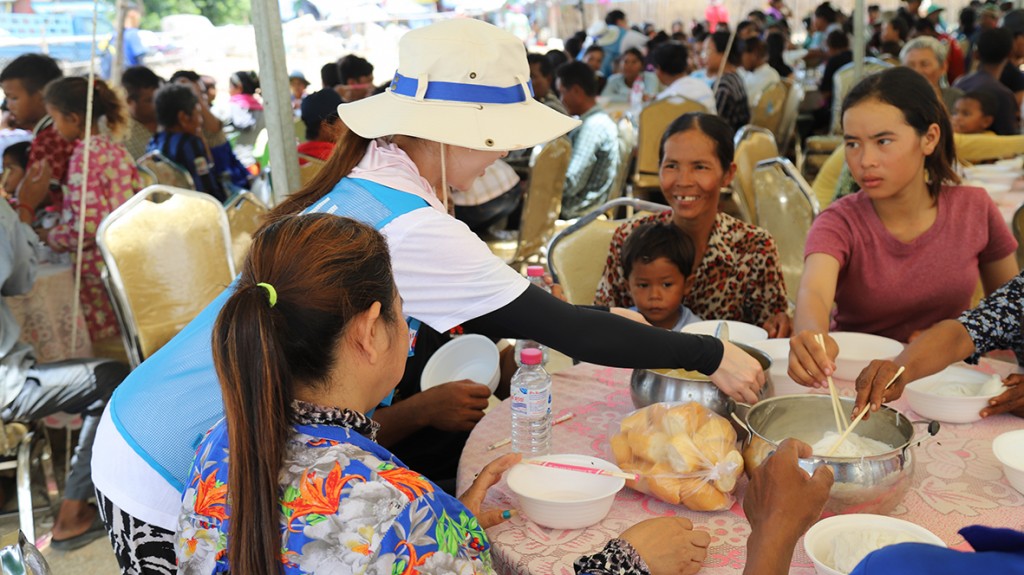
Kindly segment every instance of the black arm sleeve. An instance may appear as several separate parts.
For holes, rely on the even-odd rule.
[[[609,313],[572,305],[561,301],[532,284],[523,294],[505,306],[465,323],[464,330],[493,337],[524,338],[531,339],[582,361],[614,367],[641,368],[681,368],[697,371],[709,375],[718,369],[724,352],[723,344],[714,337],[679,333],[643,325]]]

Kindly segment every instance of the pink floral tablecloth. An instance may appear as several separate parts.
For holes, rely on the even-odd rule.
[[[1024,428],[1024,421],[1008,414],[971,424],[944,424],[938,435],[914,448],[915,461],[913,486],[905,499],[891,514],[931,529],[951,547],[966,546],[956,530],[966,525],[977,524],[1024,529],[1024,496],[1011,488],[991,450],[991,439],[1008,430]],[[710,513],[692,511],[680,506],[670,505],[627,488],[620,492],[609,515],[597,525],[582,530],[554,530],[540,527],[520,515],[488,530],[498,573],[546,575],[572,574],[574,558],[600,549],[605,542],[641,520],[652,517],[675,515],[688,517],[698,529],[707,530],[713,537],[702,573],[741,573],[745,563],[745,545],[750,529],[740,506],[747,482],[743,478],[737,492],[737,501],[730,510]],[[634,409],[629,396],[629,371],[584,364],[554,376],[553,408],[555,417],[571,410],[576,417],[554,428],[554,451],[592,455],[611,459],[606,439],[608,427]],[[485,447],[508,436],[511,427],[508,400],[491,410],[476,427],[466,445],[458,471],[458,490],[463,492],[486,463],[510,450],[508,446],[489,452]],[[517,501],[503,480],[490,491],[485,507],[517,508]],[[802,575],[814,573],[812,564],[799,543],[789,572]],[[1006,374],[1016,366],[993,362],[982,369]],[[903,399],[893,402],[892,407],[914,416]],[[837,382],[848,394],[852,393],[850,382]]]
[[[81,308],[74,319],[78,324],[74,347],[72,344],[72,307],[74,295],[74,268],[69,264],[41,264],[33,288],[28,294],[6,298],[7,304],[21,327],[20,341],[33,345],[38,362],[44,363],[79,357],[92,357],[92,347]]]

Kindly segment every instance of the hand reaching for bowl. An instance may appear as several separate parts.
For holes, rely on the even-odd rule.
[[[792,321],[786,313],[782,312],[774,315],[766,322],[762,326],[768,334],[768,338],[779,338],[790,337],[792,330]]]
[[[1009,389],[998,396],[989,401],[989,406],[981,410],[981,417],[987,417],[994,415],[1004,413],[1010,413],[1019,417],[1024,417],[1024,375],[1018,374],[1012,374],[1004,379],[1004,385]]]
[[[631,527],[622,533],[619,538],[629,543],[649,567],[651,575],[671,574],[690,575],[699,571],[706,556],[711,537],[707,532],[694,530],[691,521],[683,517],[658,517],[643,521]]]
[[[500,480],[503,473],[522,460],[522,455],[518,453],[510,453],[492,461],[483,468],[472,484],[459,498],[460,502],[471,511],[480,525],[485,529],[498,524],[510,518],[514,514],[512,510],[493,509],[485,511],[481,509],[488,490]]]
[[[853,414],[859,414],[870,402],[871,408],[865,415],[863,419],[868,419],[872,413],[878,410],[882,404],[893,401],[901,397],[906,384],[910,381],[905,373],[893,380],[900,368],[898,364],[890,360],[873,360],[858,376],[856,382],[856,389],[857,395]],[[890,382],[893,383],[887,387]]]
[[[429,414],[429,426],[446,431],[471,431],[484,415],[483,409],[487,409],[490,390],[487,386],[468,380],[450,382],[428,389],[420,394],[424,413]]]
[[[710,375],[711,381],[723,392],[735,400],[751,404],[756,403],[759,398],[758,394],[765,383],[765,375],[760,363],[752,356],[730,342],[723,340],[724,350],[723,357],[718,369]]]
[[[839,351],[838,345],[832,337],[824,333],[825,351],[815,339],[816,333],[809,330],[803,330],[790,338],[790,351],[788,367],[788,376],[799,384],[808,387],[827,387],[827,377],[834,374],[836,368],[835,359],[838,355]]]

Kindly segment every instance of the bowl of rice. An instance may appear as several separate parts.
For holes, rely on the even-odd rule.
[[[824,518],[811,527],[805,535],[803,543],[805,551],[812,561],[817,575],[848,575],[869,553],[888,546],[903,543],[922,543],[945,547],[945,543],[936,535],[924,528],[910,522],[882,515],[864,514],[849,514]]]

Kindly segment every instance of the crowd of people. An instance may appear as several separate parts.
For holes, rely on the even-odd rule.
[[[809,388],[823,385],[840,351],[828,332],[848,329],[911,342],[895,360],[873,362],[857,380],[856,411],[898,398],[906,383],[996,348],[1024,355],[1024,281],[1015,259],[1016,242],[987,193],[961,184],[955,168],[962,136],[1019,137],[1020,91],[1007,83],[1024,14],[988,4],[964,9],[959,30],[946,33],[941,10],[922,11],[915,0],[889,16],[871,9],[870,37],[853,40],[848,19],[826,2],[815,8],[799,67],[820,66],[825,98],[854,41],[899,64],[864,79],[842,97],[838,118],[816,113],[815,122],[839,122],[844,143],[838,151],[856,191],[835,200],[812,224],[799,293],[787,294],[775,241],[767,231],[720,211],[720,196],[736,176],[734,137],[766,88],[797,73],[782,57],[792,46],[789,8],[774,0],[732,28],[720,2],[709,3],[707,22],[688,30],[632,29],[619,9],[552,52],[527,54],[520,39],[471,18],[444,21],[411,31],[400,42],[397,74],[376,84],[372,64],[353,54],[322,66],[319,91],[299,71],[290,74],[290,107],[305,127],[299,161],[322,165],[314,177],[275,206],[255,238],[238,278],[170,342],[132,371],[117,361],[94,359],[38,364],[5,303],[0,308],[3,421],[35,419],[56,411],[82,412],[85,422],[53,533],[53,546],[71,550],[107,533],[123,573],[253,573],[393,570],[395,565],[431,572],[487,571],[493,568],[485,529],[511,517],[511,510],[481,508],[487,491],[520,457],[507,455],[486,466],[466,493],[455,494],[455,471],[468,435],[483,416],[491,390],[467,379],[420,390],[420,375],[433,353],[459,333],[534,340],[580,360],[621,367],[663,366],[699,371],[736,401],[756,402],[765,382],[758,362],[730,342],[678,331],[700,319],[731,319],[763,326],[771,337],[791,337],[790,377]],[[189,172],[196,188],[220,200],[250,185],[260,163],[253,150],[265,109],[256,72],[232,73],[227,102],[215,106],[216,86],[198,73],[183,69],[165,80],[141,64],[124,70],[121,95],[101,80],[64,76],[50,57],[29,53],[0,70],[6,110],[0,212],[0,276],[5,296],[31,290],[40,246],[82,254],[81,302],[93,341],[118,337],[118,324],[101,283],[102,259],[94,243],[98,223],[142,187],[136,161],[155,151]],[[633,105],[684,97],[706,107],[671,121],[659,141],[659,184],[667,210],[628,221],[614,232],[593,306],[575,306],[530,283],[492,253],[480,238],[514,228],[529,186],[529,149],[564,136],[572,143],[561,212],[566,220],[586,214],[608,198],[626,165],[619,149],[620,129],[601,103],[626,102]],[[789,439],[753,474],[743,503],[750,525],[746,574],[787,573],[796,541],[821,514],[833,479],[828,465],[808,476],[796,465],[810,447]],[[631,526],[596,553],[576,559],[578,573],[693,573],[700,569],[711,538],[684,519],[662,517]],[[867,557],[855,574],[928,563],[930,573],[959,573],[986,565],[1007,573],[1024,572],[1019,551],[966,554],[905,544]],[[1024,378],[1013,375],[982,415],[1024,415]],[[507,397],[515,361],[504,352],[497,396]],[[987,297],[971,311],[971,297],[979,281]]]

